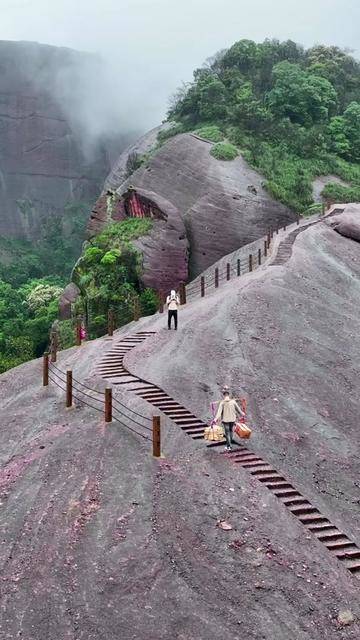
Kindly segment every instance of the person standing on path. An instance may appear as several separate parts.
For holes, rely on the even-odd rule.
[[[224,386],[223,391],[223,399],[220,401],[217,413],[215,418],[217,423],[221,421],[225,430],[226,443],[225,450],[231,452],[233,440],[233,430],[237,417],[237,413],[242,416],[245,415],[235,399],[231,398],[229,387]]]
[[[180,300],[178,295],[175,290],[172,290],[170,294],[167,298],[166,302],[168,310],[168,329],[171,330],[171,321],[173,317],[174,319],[175,330],[177,330],[178,322],[178,308],[180,305]]]

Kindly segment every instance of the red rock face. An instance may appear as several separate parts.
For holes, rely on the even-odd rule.
[[[154,192],[137,189],[135,192],[142,211],[148,211],[148,217],[153,218],[154,224],[149,235],[139,239],[134,243],[143,254],[143,273],[142,280],[145,286],[150,287],[163,292],[178,288],[179,284],[188,280],[188,263],[189,247],[184,224],[178,210],[171,203]],[[124,196],[126,203],[129,196],[128,191]],[[139,211],[139,205],[137,204],[135,211]]]
[[[122,153],[106,182],[106,188],[112,187],[120,195],[132,186],[137,190],[149,190],[158,198],[163,198],[174,206],[186,229],[186,236],[190,247],[189,260],[189,276],[195,277],[225,255],[265,235],[270,227],[282,226],[296,219],[296,215],[271,197],[263,185],[263,177],[251,168],[241,156],[230,162],[218,161],[210,155],[211,144],[190,134],[183,134],[170,139],[143,165],[129,177],[124,180],[128,155],[138,149],[134,145]],[[145,148],[148,140],[154,145],[153,131],[139,141],[139,154]],[[162,260],[161,252],[158,252],[158,262]]]
[[[98,234],[105,226],[111,222],[118,222],[126,218],[127,216],[125,209],[124,199],[111,191],[101,195],[96,202],[91,212],[87,228],[87,236],[91,237]]]
[[[152,192],[141,189],[127,189],[122,195],[109,191],[101,196],[97,201],[91,214],[88,227],[88,233],[89,237],[98,233],[110,222],[120,221],[128,217],[152,218],[154,224],[150,234],[134,242],[143,255],[143,272],[142,281],[144,286],[153,288],[159,291],[166,291],[179,286],[180,282],[185,282],[188,277],[188,244],[185,227],[179,212],[174,205],[164,198]]]
[[[46,78],[53,78],[83,55],[68,50],[31,43],[0,42],[0,235],[33,238],[38,236],[42,218],[51,215],[62,215],[65,205],[77,201],[90,202],[94,200],[101,188],[105,176],[110,169],[106,150],[98,146],[93,148],[91,158],[85,158],[83,151],[83,142],[75,134],[62,108],[52,92],[46,90]]]
[[[189,134],[183,134],[171,139],[152,156],[147,166],[143,166],[130,177],[125,184],[120,186],[119,190],[124,189],[129,182],[136,188],[149,189],[171,201],[178,209],[185,225],[190,247],[190,273],[192,277],[196,276],[226,254],[265,235],[268,228],[288,223],[297,217],[285,207],[273,199],[264,188],[262,176],[249,167],[241,156],[230,162],[216,160],[210,153],[212,145]]]
[[[225,255],[265,235],[270,227],[282,226],[295,219],[295,214],[273,199],[263,187],[263,178],[248,166],[241,156],[230,162],[221,162],[210,156],[211,144],[190,134],[179,135],[166,142],[151,158],[148,162],[124,180],[129,154],[136,152],[141,154],[150,144],[155,145],[157,129],[122,153],[105,183],[105,188],[113,191],[104,192],[95,205],[88,226],[89,235],[97,233],[112,220],[120,220],[127,216],[143,215],[143,207],[135,199],[131,205],[130,191],[150,202],[150,209],[156,205],[160,212],[151,234],[137,243],[144,256],[144,283],[157,289],[168,289],[170,284],[176,287],[180,281],[195,277]],[[110,213],[106,193],[113,193]]]

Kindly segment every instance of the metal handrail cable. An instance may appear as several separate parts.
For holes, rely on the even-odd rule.
[[[66,388],[61,386],[57,381],[50,376],[50,371],[49,373],[49,379],[57,386],[63,391],[66,391]]]
[[[131,431],[132,432],[147,440],[150,440],[150,438],[144,434],[142,434],[133,429],[128,425],[123,422],[116,417],[115,416],[115,420],[120,424]]]
[[[88,391],[95,393],[99,395],[104,396],[104,392],[103,391],[99,391],[90,387],[87,386],[78,380],[73,377],[73,382],[74,386],[77,385],[78,385],[84,388]],[[85,396],[87,394],[80,389],[77,390],[81,393],[84,393]]]
[[[125,414],[118,409],[113,405],[113,408],[122,416],[127,419],[129,419],[135,424],[136,424],[142,428],[146,429],[151,431],[150,427],[146,426],[147,425],[142,424],[135,419]]]
[[[95,401],[96,402],[101,402],[103,401],[90,395],[80,389],[78,389],[74,384],[73,386],[77,392]]]
[[[135,415],[148,421],[152,421],[150,420],[152,419],[147,416],[145,416],[137,412],[126,405],[122,403],[122,402],[115,398],[113,398],[113,403],[118,405],[129,411]]]
[[[101,413],[103,413],[103,409],[92,405],[84,400],[73,394],[73,398],[77,400],[79,402]]]

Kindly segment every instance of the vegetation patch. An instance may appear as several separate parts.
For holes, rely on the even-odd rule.
[[[317,45],[307,50],[291,41],[266,40],[258,44],[250,40],[240,40],[227,50],[215,55],[211,63],[194,71],[194,81],[180,88],[169,112],[169,120],[178,122],[186,130],[200,130],[216,127],[225,133],[227,140],[238,148],[252,166],[266,176],[265,186],[273,196],[299,213],[306,212],[312,203],[312,182],[319,175],[335,174],[350,183],[348,190],[331,191],[327,186],[324,195],[333,194],[344,200],[357,196],[360,185],[359,163],[360,159],[360,63],[348,54],[337,47]],[[215,146],[212,154],[218,154]]]
[[[42,354],[48,345],[49,333],[52,324],[58,315],[59,296],[70,277],[72,266],[80,252],[90,207],[86,202],[67,204],[62,217],[52,216],[43,219],[38,240],[31,242],[0,237],[0,373]],[[29,207],[29,203],[21,202],[22,213]]]
[[[187,131],[185,124],[178,122],[173,122],[169,128],[161,131],[158,134],[157,139],[160,146],[166,142],[169,139]]]
[[[59,299],[64,288],[71,276],[71,269],[81,250],[89,207],[83,203],[67,206],[64,218],[49,217],[44,224],[40,239],[34,243],[0,237],[0,373],[42,354],[48,348],[50,327],[58,317]],[[158,304],[156,292],[142,288],[138,279],[142,269],[141,256],[131,241],[149,233],[153,224],[150,219],[129,218],[122,222],[109,225],[106,229],[89,243],[74,270],[74,280],[79,283],[82,293],[76,310],[90,320],[90,337],[105,334],[107,327],[107,313],[110,305],[119,310],[119,323],[133,318],[133,306],[137,300],[141,314],[154,313]],[[74,345],[74,323],[70,320],[58,323],[61,349]]]
[[[153,221],[149,218],[127,218],[121,222],[109,224],[96,238],[92,240],[92,244],[96,243],[98,246],[107,247],[111,244],[113,248],[119,247],[122,243],[126,243],[145,235],[148,235],[153,227]]]
[[[128,322],[133,318],[134,307],[137,303],[141,315],[153,314],[158,306],[157,293],[150,289],[143,289],[140,282],[140,278],[142,271],[142,256],[131,241],[150,233],[154,222],[150,219],[128,218],[122,222],[110,224],[97,236],[88,243],[76,265],[73,272],[73,280],[80,288],[81,296],[77,304],[77,312],[88,318],[88,323],[91,338],[106,333],[108,309],[113,308],[118,315],[117,320],[118,325]]]
[[[239,154],[238,150],[233,144],[225,142],[220,142],[212,147],[210,152],[212,156],[219,160],[225,160],[227,161],[234,160]]]
[[[360,202],[360,183],[358,186],[348,187],[335,183],[330,184],[326,185],[322,193],[324,197],[328,199],[333,202],[345,203],[354,202]]]
[[[0,278],[4,281],[9,283],[16,288],[29,281],[38,278],[42,278],[52,275],[61,278],[64,284],[70,277],[72,267],[80,253],[85,234],[86,225],[91,205],[81,202],[66,205],[63,216],[51,216],[43,219],[38,240],[30,241],[0,237]]]
[[[52,277],[30,280],[20,287],[16,288],[0,279],[0,373],[18,365],[32,358],[40,356],[45,350],[48,344],[48,336],[51,325],[58,315],[58,300],[62,290],[60,278]]]
[[[214,125],[207,125],[194,131],[194,133],[200,137],[213,142],[217,143],[223,140],[224,136],[218,126]]]

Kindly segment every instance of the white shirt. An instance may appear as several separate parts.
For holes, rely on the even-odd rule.
[[[179,296],[176,295],[175,298],[169,295],[167,298],[166,303],[168,307],[169,310],[177,310],[180,303]]]

